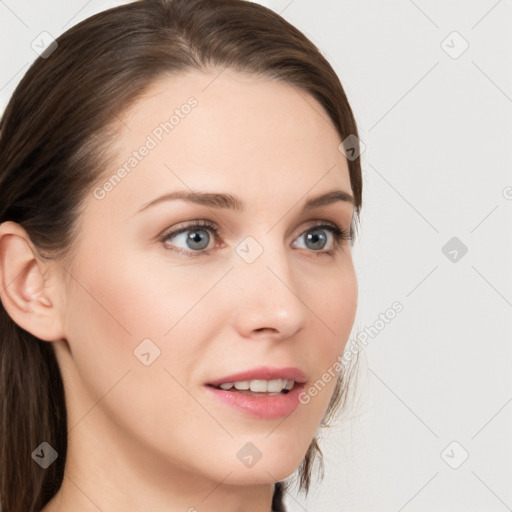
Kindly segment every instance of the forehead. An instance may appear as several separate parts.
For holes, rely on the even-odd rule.
[[[351,192],[347,161],[338,148],[341,139],[325,111],[313,97],[303,90],[289,84],[269,78],[216,69],[208,72],[196,71],[161,77],[151,85],[137,101],[117,118],[119,129],[111,147],[114,157],[105,176],[109,176],[124,167],[122,182],[110,193],[119,197],[123,195],[137,201],[150,200],[153,193],[179,188],[206,189],[249,194],[257,190],[278,196],[283,194],[283,187],[297,199],[318,183],[322,190],[335,185]]]

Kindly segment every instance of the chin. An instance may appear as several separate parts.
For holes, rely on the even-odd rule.
[[[252,461],[248,458],[245,463],[237,464],[229,479],[232,484],[239,485],[253,485],[273,483],[284,479],[290,476],[299,466],[303,459],[305,454],[296,452],[294,453],[281,447],[280,449],[271,450],[269,449],[267,455],[263,452],[258,460],[254,459]]]
[[[298,468],[288,465],[270,466],[257,464],[255,467],[244,469],[238,468],[223,482],[227,484],[244,486],[273,484],[277,482],[285,479],[291,475]]]

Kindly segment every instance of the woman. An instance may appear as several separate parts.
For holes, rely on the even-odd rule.
[[[285,480],[298,466],[301,489],[308,491],[314,459],[321,454],[315,434],[346,398],[350,366],[339,364],[357,311],[357,282],[350,252],[363,194],[356,123],[342,87],[333,69],[305,36],[268,8],[240,0],[142,0],[97,14],[67,31],[33,64],[17,88],[3,116],[0,141],[1,413],[1,505],[5,511],[129,510],[284,511]]]

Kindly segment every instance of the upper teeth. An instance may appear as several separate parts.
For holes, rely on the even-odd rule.
[[[233,386],[238,390],[249,390],[253,392],[281,392],[283,389],[290,390],[294,387],[294,380],[278,379],[276,380],[262,380],[240,381],[232,383],[222,383],[219,387],[224,390],[230,390]]]

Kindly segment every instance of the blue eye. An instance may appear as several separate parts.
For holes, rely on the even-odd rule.
[[[162,240],[164,242],[168,242],[174,240],[171,245],[178,247],[177,251],[196,256],[200,254],[206,250],[212,237],[210,236],[209,231],[214,233],[214,238],[219,235],[220,231],[219,228],[209,221],[201,221],[166,234]],[[181,241],[186,247],[180,247],[176,245],[176,241]],[[193,254],[194,252],[199,254]]]
[[[209,254],[208,249],[212,241],[219,237],[221,231],[219,227],[209,221],[203,220],[167,233],[161,240],[168,248],[178,253],[193,257]],[[299,240],[305,236],[305,246],[299,246],[298,248],[309,249],[313,253],[320,255],[332,255],[346,241],[352,241],[351,231],[340,229],[337,225],[322,221],[317,225],[311,226],[300,235],[296,240]],[[292,246],[297,247],[297,241]],[[326,245],[330,247],[325,249]]]
[[[340,229],[337,225],[323,223],[312,227],[311,227],[300,235],[299,240],[305,236],[305,241],[306,249],[310,249],[314,252],[321,254],[332,254],[343,242],[352,240],[350,232]],[[324,248],[328,243],[329,238],[328,233],[332,240],[331,247],[327,249]]]
[[[199,250],[203,250],[207,248],[209,244],[210,238],[208,231],[203,229],[199,230],[195,229],[196,230],[189,230],[182,232],[178,234],[175,234],[173,238],[178,239],[184,235],[186,235],[183,240],[186,245],[188,249]]]

